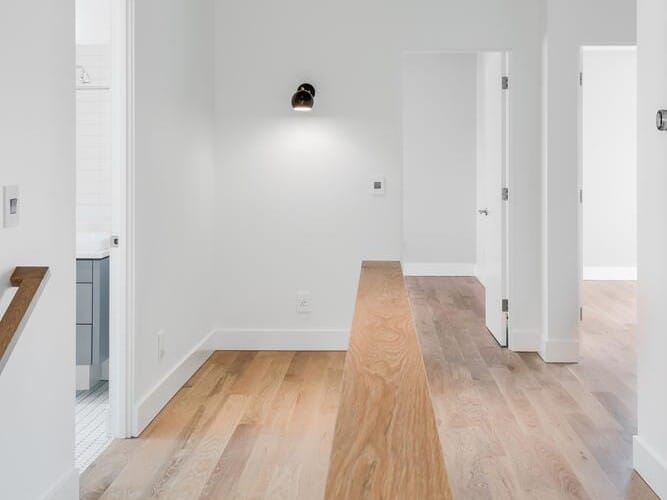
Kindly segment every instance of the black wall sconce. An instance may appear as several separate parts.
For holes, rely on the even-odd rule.
[[[316,92],[314,86],[308,83],[302,83],[292,97],[291,101],[292,107],[295,111],[311,111],[313,107],[315,99],[314,99]]]

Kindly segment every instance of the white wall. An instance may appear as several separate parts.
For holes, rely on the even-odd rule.
[[[101,44],[109,44],[111,40],[111,0],[76,0],[76,42],[78,45]]]
[[[584,279],[636,279],[637,181],[637,117],[636,52],[634,48],[585,48],[582,57],[585,84],[583,88],[583,176],[584,203],[583,208],[583,255]]]
[[[512,65],[516,97],[512,102],[513,191],[511,243],[515,252],[511,264],[514,325],[527,336],[539,338],[540,316],[540,192],[534,188],[540,184],[540,45],[544,26],[540,1],[476,0],[461,2],[430,0],[394,3],[342,1],[315,5],[304,0],[233,2],[216,1],[216,106],[218,158],[217,163],[218,184],[215,233],[218,247],[216,276],[219,286],[217,325],[231,335],[269,331],[281,335],[306,331],[315,336],[324,329],[339,331],[341,336],[349,329],[361,259],[401,259],[402,55],[405,51],[513,50]],[[293,113],[288,105],[291,95],[302,81],[314,82],[318,93],[314,111],[308,115]],[[294,309],[297,290],[311,290],[313,313],[298,315]],[[367,182],[373,174],[386,176],[386,197],[370,195]]]
[[[663,28],[667,13],[667,4],[662,0],[639,0],[638,7],[638,217],[639,339],[638,384],[638,434],[634,443],[634,466],[661,498],[667,498],[667,395],[665,388],[667,378],[667,364],[664,359],[667,352],[667,336],[665,332],[665,298],[667,294],[667,227],[664,220],[667,213],[667,198],[664,193],[667,182],[667,133],[657,131],[654,123],[656,111],[667,107],[667,34]]]
[[[427,274],[463,276],[473,275],[476,258],[476,195],[477,55],[473,53],[462,54],[412,53],[403,57],[403,246],[402,256],[404,273],[417,275]]]
[[[72,500],[76,495],[78,475],[74,469],[74,431],[75,303],[74,298],[75,276],[74,266],[75,216],[74,94],[72,77],[74,65],[74,5],[48,0],[5,0],[0,18],[0,64],[3,69],[0,90],[0,185],[18,184],[20,188],[21,219],[19,228],[0,229],[0,292],[7,288],[10,275],[16,265],[41,265],[50,267],[51,276],[0,378],[0,492],[0,499],[35,500],[43,497]]]
[[[213,3],[209,0],[144,0],[136,3],[135,27],[136,147],[136,184],[135,189],[136,217],[136,300],[135,397],[138,403],[139,430],[159,407],[179,388],[188,374],[181,371],[157,392],[152,389],[177,366],[211,332],[214,296],[214,282],[222,278],[211,272],[218,257],[213,247],[213,221],[219,214],[214,204],[213,146],[212,139],[214,120],[213,69]],[[164,330],[166,355],[158,361],[157,334]]]
[[[548,37],[545,41],[544,51],[547,58],[547,65],[544,72],[546,89],[543,104],[546,131],[545,154],[543,165],[543,177],[544,279],[542,295],[544,297],[542,355],[548,361],[577,361],[579,352],[578,333],[579,289],[578,192],[579,187],[578,168],[578,82],[580,47],[584,45],[633,45],[636,39],[635,0],[547,0],[547,27]]]

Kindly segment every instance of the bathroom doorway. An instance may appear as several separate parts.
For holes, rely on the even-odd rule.
[[[131,263],[131,242],[127,222],[132,220],[130,190],[131,149],[128,143],[129,117],[128,72],[129,9],[130,1],[96,0],[76,0],[75,28],[76,32],[76,65],[74,75],[76,102],[76,393],[75,457],[77,469],[82,473],[114,438],[131,436],[131,324],[128,313],[131,300],[128,273]]]

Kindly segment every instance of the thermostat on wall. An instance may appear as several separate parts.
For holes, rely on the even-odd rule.
[[[375,195],[381,196],[385,194],[385,186],[386,182],[384,177],[375,177],[371,179],[371,192]]]
[[[5,228],[18,226],[19,220],[19,190],[18,186],[3,186],[3,225]]]

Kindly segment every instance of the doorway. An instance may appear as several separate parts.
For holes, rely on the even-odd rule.
[[[507,346],[510,332],[509,316],[507,215],[509,199],[509,53],[500,51],[466,52],[407,52],[403,58],[403,242],[402,259],[403,271],[406,276],[454,277],[468,276],[477,278],[484,287],[486,323],[488,331],[501,346]]]
[[[582,280],[581,303],[583,319],[587,309],[598,306],[590,297],[594,296],[592,289],[603,288],[607,293],[625,297],[624,303],[634,304],[634,282],[637,278],[637,89],[636,48],[632,46],[616,46],[594,47],[588,46],[581,49],[580,102],[579,172],[580,184],[580,276]]]
[[[132,157],[129,145],[130,101],[127,90],[129,78],[128,51],[130,2],[106,0],[77,0],[75,13],[76,45],[75,91],[76,97],[76,279],[76,466],[82,473],[113,438],[131,436],[132,390],[132,325],[128,311],[133,302],[128,271],[132,262],[130,231],[132,210],[130,193]]]

